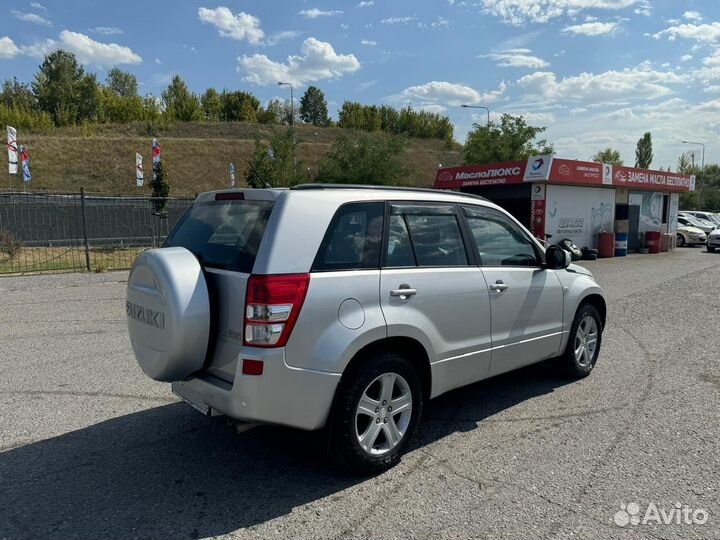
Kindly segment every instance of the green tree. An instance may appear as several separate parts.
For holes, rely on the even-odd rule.
[[[32,84],[32,88],[38,103],[39,109],[51,115],[56,125],[64,125],[76,123],[78,116],[80,84],[84,76],[84,70],[78,63],[74,54],[61,50],[57,50],[45,56]]]
[[[693,167],[689,153],[683,153],[678,157],[676,171],[683,174],[694,174]]]
[[[309,123],[315,126],[325,126],[329,124],[330,119],[328,115],[327,103],[323,92],[318,88],[310,85],[300,100],[300,117],[303,122]]]
[[[208,88],[201,97],[201,105],[205,119],[211,121],[218,121],[221,119],[222,109],[222,101],[219,93],[213,88]]]
[[[636,156],[635,167],[639,168],[648,169],[651,165],[653,160],[652,141],[651,132],[647,132],[638,140],[635,154]]]
[[[108,73],[106,80],[106,85],[109,90],[124,98],[129,98],[137,96],[138,85],[136,77],[129,72],[125,72],[117,68],[112,68]]]
[[[167,199],[171,188],[163,162],[161,161],[153,164],[153,169],[154,177],[150,181],[150,186],[152,189],[152,203],[155,213],[160,214],[164,212],[167,203]]]
[[[282,120],[284,112],[284,106],[282,101],[277,99],[273,99],[268,102],[266,107],[258,112],[257,121],[264,124],[279,124]]]
[[[339,137],[330,150],[321,160],[316,181],[333,183],[398,185],[405,175],[406,171],[401,162],[401,157],[407,146],[407,141],[404,137],[377,133],[373,134],[361,134],[356,137],[350,137],[346,135]]]
[[[263,187],[267,184],[273,187],[288,187],[306,181],[301,172],[305,169],[301,161],[295,166],[294,159],[296,148],[291,130],[281,130],[273,134],[269,144],[264,143],[258,136],[255,141],[255,149],[247,171],[245,177],[248,186],[258,188]]]
[[[536,139],[547,128],[528,125],[523,116],[514,116],[507,114],[503,114],[499,123],[491,122],[489,126],[482,124],[474,124],[473,129],[468,135],[464,150],[464,162],[477,164],[526,159],[533,155],[539,155],[554,154],[554,147],[544,139]]]
[[[37,110],[37,101],[29,84],[19,82],[15,77],[12,80],[8,79],[3,82],[0,94],[0,102],[9,108],[25,111]]]
[[[258,112],[260,108],[260,102],[255,96],[249,93],[240,91],[228,91],[224,90],[220,96],[222,104],[222,119],[226,121],[239,121],[256,122]]]
[[[623,165],[623,161],[621,158],[620,152],[609,147],[596,153],[591,159],[596,162],[604,163],[621,166]]]
[[[189,90],[186,84],[179,75],[175,75],[167,88],[162,92],[162,96],[167,116],[171,119],[182,121],[188,121],[199,120],[202,116],[199,99],[196,95]]]
[[[77,93],[78,97],[77,112],[77,120],[83,122],[98,122],[101,116],[102,98],[99,85],[95,74],[85,74],[81,79],[78,85]]]

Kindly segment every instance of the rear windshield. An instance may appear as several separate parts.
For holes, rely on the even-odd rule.
[[[167,238],[164,247],[184,247],[193,253],[203,266],[247,273],[251,272],[274,202],[265,201],[228,200],[196,203],[187,211]]]

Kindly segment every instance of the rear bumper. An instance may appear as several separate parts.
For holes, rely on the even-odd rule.
[[[209,407],[214,412],[219,412],[235,419],[249,422],[278,424],[308,430],[324,427],[340,378],[339,374],[289,367],[284,360],[284,353],[280,350],[260,350],[256,353],[241,355],[245,358],[264,361],[263,375],[258,376],[242,375],[242,360],[238,361],[233,384],[206,374],[187,380],[172,383],[172,391],[202,411]]]

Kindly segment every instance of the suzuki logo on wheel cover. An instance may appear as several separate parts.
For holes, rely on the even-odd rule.
[[[126,313],[128,317],[146,325],[160,329],[164,329],[164,313],[161,311],[156,311],[146,307],[126,301]]]

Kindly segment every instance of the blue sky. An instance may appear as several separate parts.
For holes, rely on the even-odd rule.
[[[344,100],[420,108],[447,114],[456,125],[456,138],[462,142],[473,121],[485,122],[485,112],[459,108],[462,103],[488,106],[494,119],[501,113],[525,114],[532,123],[548,127],[546,135],[562,157],[585,159],[606,145],[618,148],[627,164],[633,164],[635,142],[647,129],[654,134],[655,166],[674,165],[679,153],[695,149],[680,140],[706,142],[706,162],[720,162],[720,15],[720,0],[359,0],[351,1],[305,0],[136,1],[61,0],[19,3],[0,0],[0,79],[13,77],[30,82],[44,53],[60,47],[73,51],[101,80],[114,64],[137,75],[142,92],[158,95],[174,73],[179,73],[198,94],[208,87],[250,90],[264,102],[275,97],[287,97],[287,89],[276,87],[277,80],[289,80],[296,85],[296,98],[311,83],[324,90],[333,117]]]

